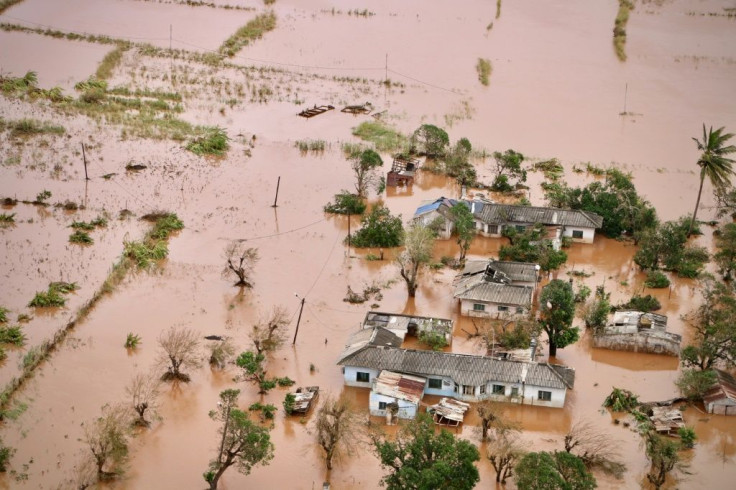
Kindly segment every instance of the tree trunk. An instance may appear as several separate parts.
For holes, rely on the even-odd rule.
[[[221,465],[219,469],[218,469],[210,483],[210,490],[217,490],[217,488],[219,480],[224,473],[227,468],[227,466],[223,465]]]
[[[700,185],[699,190],[693,215],[688,232],[687,237],[688,238],[691,236],[693,227],[695,222],[700,201],[704,182],[705,175],[704,170],[701,170],[701,174]]]
[[[407,280],[407,288],[409,297],[415,297],[416,295],[416,291],[417,287],[416,284]]]
[[[557,347],[556,343],[550,338],[549,345],[549,357],[556,357],[556,353]]]

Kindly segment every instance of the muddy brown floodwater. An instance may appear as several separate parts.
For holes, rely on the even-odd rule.
[[[51,204],[73,201],[86,206],[78,212],[20,203],[1,211],[16,214],[16,224],[0,229],[0,305],[33,318],[25,325],[26,347],[13,349],[0,366],[2,384],[16,376],[25,354],[64,325],[101,285],[126,241],[141,238],[147,225],[135,219],[117,219],[124,208],[139,216],[156,209],[175,211],[187,226],[170,239],[170,256],[153,272],[131,272],[113,293],[104,297],[16,395],[17,418],[5,420],[0,430],[4,443],[16,449],[10,472],[0,476],[1,488],[68,488],[84,455],[83,424],[98,416],[103,405],[126,400],[125,386],[135,373],[155,370],[158,333],[172,326],[192,328],[202,335],[227,335],[244,351],[252,324],[278,304],[291,313],[290,340],[301,297],[307,298],[295,346],[290,341],[269,360],[269,373],[293,378],[298,386],[319,385],[324,395],[348,397],[359,410],[367,410],[368,390],[346,388],[336,360],[348,336],[357,329],[368,307],[342,302],[347,289],[378,283],[382,289],[381,310],[455,319],[453,352],[482,353],[464,332],[472,327],[451,296],[452,270],[425,272],[415,299],[409,299],[388,250],[385,261],[365,261],[366,250],[347,249],[343,242],[348,226],[346,217],[324,215],[322,205],[354,182],[339,145],[356,141],[350,130],[370,117],[331,112],[305,121],[294,114],[311,105],[372,102],[390,124],[407,133],[426,121],[447,128],[453,141],[467,135],[476,149],[491,151],[513,148],[533,159],[559,157],[573,186],[594,178],[572,172],[572,164],[612,165],[633,173],[637,187],[666,221],[689,213],[697,190],[696,149],[690,137],[700,135],[702,123],[736,129],[736,102],[731,93],[736,74],[736,19],[725,15],[733,2],[715,0],[638,2],[628,24],[627,62],[618,62],[610,38],[618,2],[516,0],[504,2],[497,18],[495,2],[375,1],[278,0],[271,6],[278,18],[277,28],[239,52],[229,68],[151,57],[134,48],[125,53],[110,80],[111,86],[181,92],[184,121],[224,127],[234,140],[226,158],[199,158],[176,142],[134,139],[118,127],[37,101],[0,98],[0,117],[10,121],[30,117],[64,125],[67,134],[17,138],[0,132],[0,196],[32,201],[44,188],[52,192]],[[628,468],[621,482],[596,473],[600,488],[645,488],[648,467],[640,437],[600,406],[613,385],[631,390],[647,401],[676,396],[677,359],[594,349],[587,331],[575,345],[559,350],[555,361],[576,368],[576,382],[563,409],[508,405],[506,415],[522,424],[524,438],[536,449],[561,449],[564,434],[576,420],[588,420],[610,437]],[[133,437],[126,476],[105,486],[120,489],[204,488],[202,476],[216,449],[217,426],[208,416],[223,389],[239,387],[241,408],[260,400],[280,407],[286,390],[278,388],[261,399],[251,385],[235,381],[238,369],[195,369],[190,384],[165,387],[157,423]],[[0,14],[1,23],[107,35],[168,48],[170,24],[174,48],[201,52],[217,49],[223,40],[265,8],[261,1],[215,1],[218,6],[237,5],[248,10],[137,0],[25,0]],[[335,489],[378,488],[383,471],[368,446],[345,458],[327,476],[315,443],[312,413],[301,419],[278,412],[273,423],[274,461],[244,477],[231,468],[223,477],[221,488],[315,489],[328,477]],[[16,75],[35,69],[43,88],[61,84],[71,96],[73,84],[89,77],[111,46],[5,31],[0,32],[0,72]],[[731,488],[736,475],[736,420],[705,414],[693,406],[683,414],[698,436],[697,446],[687,454],[691,474],[668,482],[670,488]],[[589,273],[582,281],[591,288],[604,284],[616,303],[642,291],[644,276],[632,261],[635,245],[598,237],[592,245],[574,244],[558,278],[573,270]],[[422,200],[460,196],[460,188],[447,178],[424,172],[410,189],[392,189],[372,198],[408,219]],[[690,337],[684,316],[701,302],[697,282],[674,278],[672,290],[646,291],[660,300],[672,331]],[[253,290],[239,290],[222,273],[224,246],[237,238],[260,250]],[[25,306],[35,293],[56,280],[77,281],[81,287],[61,310],[33,311]],[[111,219],[107,228],[92,233],[96,243],[86,248],[68,243],[69,224],[106,213]],[[495,257],[502,241],[477,237],[468,253],[471,258]],[[478,57],[492,60],[493,70],[488,88],[478,82],[475,67]],[[325,139],[325,152],[300,155],[295,140]],[[478,444],[477,419],[472,413],[456,434]],[[486,457],[480,458],[481,488],[494,487],[495,475]],[[530,173],[530,199],[543,205],[541,173]],[[79,142],[87,143],[91,181],[84,185]],[[715,216],[710,189],[706,185],[700,218]],[[434,257],[458,254],[454,241],[439,241]],[[132,352],[122,346],[129,331],[142,336],[142,344]],[[480,179],[491,180],[492,161],[476,160]],[[713,250],[711,228],[696,242]],[[148,166],[137,173],[124,170],[128,162]],[[281,177],[278,207],[272,208],[277,178]],[[394,84],[388,90],[381,82],[387,74]]]

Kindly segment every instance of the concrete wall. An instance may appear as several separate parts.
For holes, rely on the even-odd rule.
[[[706,407],[707,412],[712,414],[725,415],[736,415],[736,403],[729,399],[724,399],[709,403]]]
[[[438,211],[434,210],[425,214],[415,218],[415,222],[417,222],[425,226],[429,226],[434,220],[438,218],[442,218],[444,222],[443,227],[439,230],[438,234],[438,238],[445,239],[449,239],[451,236],[454,229],[454,223],[442,216]]]
[[[573,234],[573,231],[583,231],[583,238],[573,238],[573,242],[586,243],[593,243],[595,235],[595,229],[591,228],[575,227],[565,227],[562,236],[572,238]]]
[[[461,314],[466,316],[479,317],[504,318],[524,318],[528,316],[529,312],[525,307],[524,310],[521,314],[516,313],[516,305],[507,305],[510,311],[499,311],[498,306],[504,306],[493,303],[486,303],[478,301],[466,300],[461,300]],[[485,311],[475,311],[473,305],[477,303],[486,305]]]
[[[660,332],[656,335],[651,335],[646,333],[620,334],[594,334],[593,339],[593,343],[594,347],[616,350],[679,356],[680,352],[680,341],[670,337],[664,332]]]
[[[399,406],[398,418],[407,419],[415,419],[418,408],[418,404],[414,404],[406,400],[397,399],[371,391],[369,399],[369,409],[370,415],[377,416],[385,416],[387,411],[384,409],[379,409],[379,402],[383,402],[387,403],[397,402]]]
[[[380,374],[379,370],[368,369],[364,368],[358,368],[350,366],[344,366],[343,371],[345,384],[349,386],[371,388],[373,380]],[[369,380],[366,382],[357,382],[357,372],[364,372],[369,373]]]

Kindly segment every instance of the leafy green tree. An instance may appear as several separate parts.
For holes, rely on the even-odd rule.
[[[418,414],[416,419],[402,428],[395,440],[382,436],[373,436],[373,444],[382,466],[390,471],[381,481],[388,490],[432,490],[440,488],[450,490],[468,490],[474,488],[479,480],[479,472],[473,463],[480,459],[478,449],[468,441],[455,438],[453,434],[443,429],[436,433],[433,421],[427,414]]]
[[[732,276],[732,272],[736,269],[736,223],[728,223],[717,230],[717,233],[714,233],[715,243],[718,251],[714,256],[715,261],[719,268],[721,273],[726,280],[730,280]]]
[[[419,333],[418,338],[419,342],[428,346],[435,351],[440,351],[448,345],[446,338],[444,333],[440,332],[436,332],[431,330],[424,330]]]
[[[210,462],[209,470],[202,475],[210,486],[210,490],[216,490],[220,479],[226,470],[234,464],[240,473],[248,475],[253,467],[257,465],[268,465],[273,458],[273,445],[270,440],[269,429],[258,425],[249,420],[247,413],[237,408],[237,399],[241,390],[229,389],[220,393],[220,401],[217,409],[210,412],[210,418],[223,424],[218,431],[221,436],[217,457]]]
[[[697,145],[698,150],[702,152],[697,164],[700,168],[700,185],[695,207],[687,237],[692,234],[692,224],[695,223],[702,192],[704,182],[707,177],[712,186],[716,189],[722,189],[730,186],[730,178],[734,171],[733,168],[734,160],[725,156],[736,151],[736,146],[732,145],[725,146],[726,142],[735,135],[731,133],[723,134],[724,126],[714,131],[712,125],[706,133],[706,127],[703,123],[703,141],[693,138]]]
[[[606,293],[603,286],[597,286],[595,296],[586,306],[584,316],[585,325],[589,328],[602,328],[606,324],[608,316],[611,310],[610,297],[610,293]]]
[[[128,459],[128,437],[130,433],[131,421],[130,413],[127,408],[121,405],[106,405],[102,410],[102,415],[89,424],[84,425],[83,442],[87,445],[92,455],[99,480],[110,480],[123,473],[125,464]]]
[[[259,387],[259,394],[265,394],[276,386],[276,381],[267,377],[265,366],[265,355],[261,353],[256,353],[247,351],[240,354],[236,361],[236,365],[240,367],[244,370],[244,375],[245,379],[254,383]]]
[[[716,375],[714,371],[710,370],[684,369],[675,383],[683,396],[694,402],[702,400],[705,394],[716,382]]]
[[[525,455],[516,466],[515,470],[517,487],[521,490],[587,490],[596,488],[597,484],[595,479],[585,466],[581,459],[570,453],[563,451],[554,453],[544,452],[533,452]]]
[[[424,155],[431,158],[441,158],[445,156],[449,143],[449,136],[446,131],[436,126],[428,124],[424,124],[414,132],[411,140],[412,152],[420,155]]]
[[[324,206],[324,211],[330,213],[348,215],[359,215],[364,213],[366,209],[366,205],[360,197],[345,190],[342,191],[342,192],[334,196],[334,202],[331,202]]]
[[[493,157],[496,163],[496,175],[491,189],[501,192],[506,192],[515,189],[509,182],[510,179],[515,179],[516,183],[522,183],[526,181],[527,177],[527,171],[522,168],[522,164],[525,158],[523,154],[510,149],[502,153],[497,151],[493,153]]]
[[[460,254],[459,261],[462,263],[465,259],[467,252],[475,235],[475,224],[472,213],[466,204],[459,202],[449,210],[457,235],[456,241],[460,249]]]
[[[651,464],[650,470],[647,476],[648,481],[657,489],[661,488],[664,484],[669,473],[680,466],[679,445],[675,442],[666,437],[661,436],[652,431],[646,434],[645,439],[646,455]]]
[[[473,165],[468,161],[472,150],[472,146],[470,142],[467,138],[461,138],[454,146],[444,157],[444,170],[447,175],[456,178],[460,185],[471,186],[477,184],[477,173]]]
[[[681,444],[683,448],[690,449],[694,447],[697,436],[694,430],[690,427],[680,427],[678,430],[678,436],[679,434]]]
[[[435,234],[430,228],[417,224],[415,224],[406,231],[404,239],[405,249],[397,255],[396,262],[400,271],[401,277],[405,280],[409,297],[415,297],[418,284],[418,277],[421,271],[426,268],[431,261],[435,238]]]
[[[572,326],[575,311],[574,295],[571,284],[556,278],[543,288],[540,297],[540,322],[549,339],[549,353],[551,357],[555,356],[557,348],[562,348],[577,341],[579,337],[579,329]]]
[[[403,230],[401,216],[392,216],[389,210],[381,204],[377,204],[368,214],[363,216],[361,220],[362,228],[357,231],[352,238],[351,242],[354,247],[396,247],[402,244]]]
[[[688,230],[690,226],[690,218],[682,218],[677,221],[668,221],[661,225],[646,230],[639,234],[639,248],[634,257],[634,261],[643,269],[655,270],[661,268],[675,272],[684,277],[697,277],[708,259],[708,252],[703,247],[686,246]]]
[[[701,288],[703,292],[704,302],[693,314],[688,316],[693,330],[691,344],[683,349],[681,355],[682,361],[685,366],[697,368],[704,371],[709,370],[720,364],[730,367],[736,364],[736,317],[736,297],[732,286],[715,282],[711,279],[707,279],[701,282]]]
[[[364,198],[367,194],[368,188],[376,182],[376,169],[383,165],[383,160],[377,152],[371,149],[365,149],[357,155],[350,157],[350,163],[356,179],[355,187],[358,197]]]
[[[505,260],[534,263],[538,264],[543,271],[549,271],[558,269],[567,259],[567,253],[561,250],[555,250],[550,239],[545,238],[546,230],[542,224],[537,224],[520,233],[513,227],[505,227],[502,235],[510,239],[511,244],[502,246],[499,252],[499,256],[501,260]]]

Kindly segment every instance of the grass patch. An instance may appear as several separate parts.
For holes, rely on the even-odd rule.
[[[0,323],[6,323],[7,321],[7,314],[11,311],[6,308],[1,306],[0,307]]]
[[[20,326],[12,326],[10,327],[0,327],[0,344],[10,344],[18,346],[22,346],[25,344],[26,338]]]
[[[162,260],[168,256],[168,248],[166,242],[160,241],[152,243],[147,243],[143,241],[133,241],[131,242],[124,242],[124,255],[133,261],[140,268],[148,268],[155,261]]]
[[[119,64],[122,59],[123,53],[129,49],[131,45],[124,43],[120,43],[111,51],[105,55],[97,69],[95,75],[96,78],[100,80],[108,80],[112,75],[114,70]]]
[[[402,151],[409,146],[407,137],[394,129],[378,121],[365,121],[355,128],[352,133],[354,135],[365,141],[373,143],[378,151],[387,152]]]
[[[478,74],[478,78],[482,85],[488,86],[490,82],[490,77],[492,70],[492,66],[491,61],[487,59],[479,58],[476,66],[476,70]]]
[[[140,344],[142,340],[140,336],[132,333],[128,333],[126,339],[124,346],[125,348],[130,349],[135,349]]]
[[[251,42],[262,37],[264,33],[273,30],[276,26],[276,15],[271,11],[257,16],[242,27],[226,40],[218,50],[220,54],[230,57],[234,56],[240,50]]]
[[[4,12],[5,10],[14,5],[21,2],[23,0],[0,0],[0,13]]]
[[[69,243],[86,244],[92,244],[95,242],[90,235],[86,231],[80,230],[75,230],[69,237]]]
[[[89,223],[82,221],[75,221],[69,226],[75,230],[90,231],[92,230],[96,227],[90,223]]]
[[[63,295],[77,290],[79,286],[75,283],[59,282],[51,282],[48,287],[46,292],[37,292],[36,294],[28,306],[31,307],[64,307],[66,299]]]
[[[326,147],[326,142],[323,140],[299,140],[295,142],[295,147],[297,147],[302,153],[306,153],[310,151],[318,153],[324,151]]]
[[[202,134],[190,141],[186,148],[199,156],[208,155],[223,156],[229,147],[229,138],[224,129],[217,127],[205,127]]]
[[[23,119],[10,124],[11,132],[11,137],[17,137],[32,136],[42,134],[47,134],[62,135],[66,132],[64,126],[54,125],[46,122],[42,122],[32,119]]]
[[[615,21],[613,32],[613,41],[616,54],[620,61],[626,61],[627,57],[625,50],[626,38],[626,27],[630,15],[630,11],[634,9],[634,4],[632,0],[619,0],[619,7]]]
[[[0,213],[0,226],[7,225],[15,223],[15,213]]]

